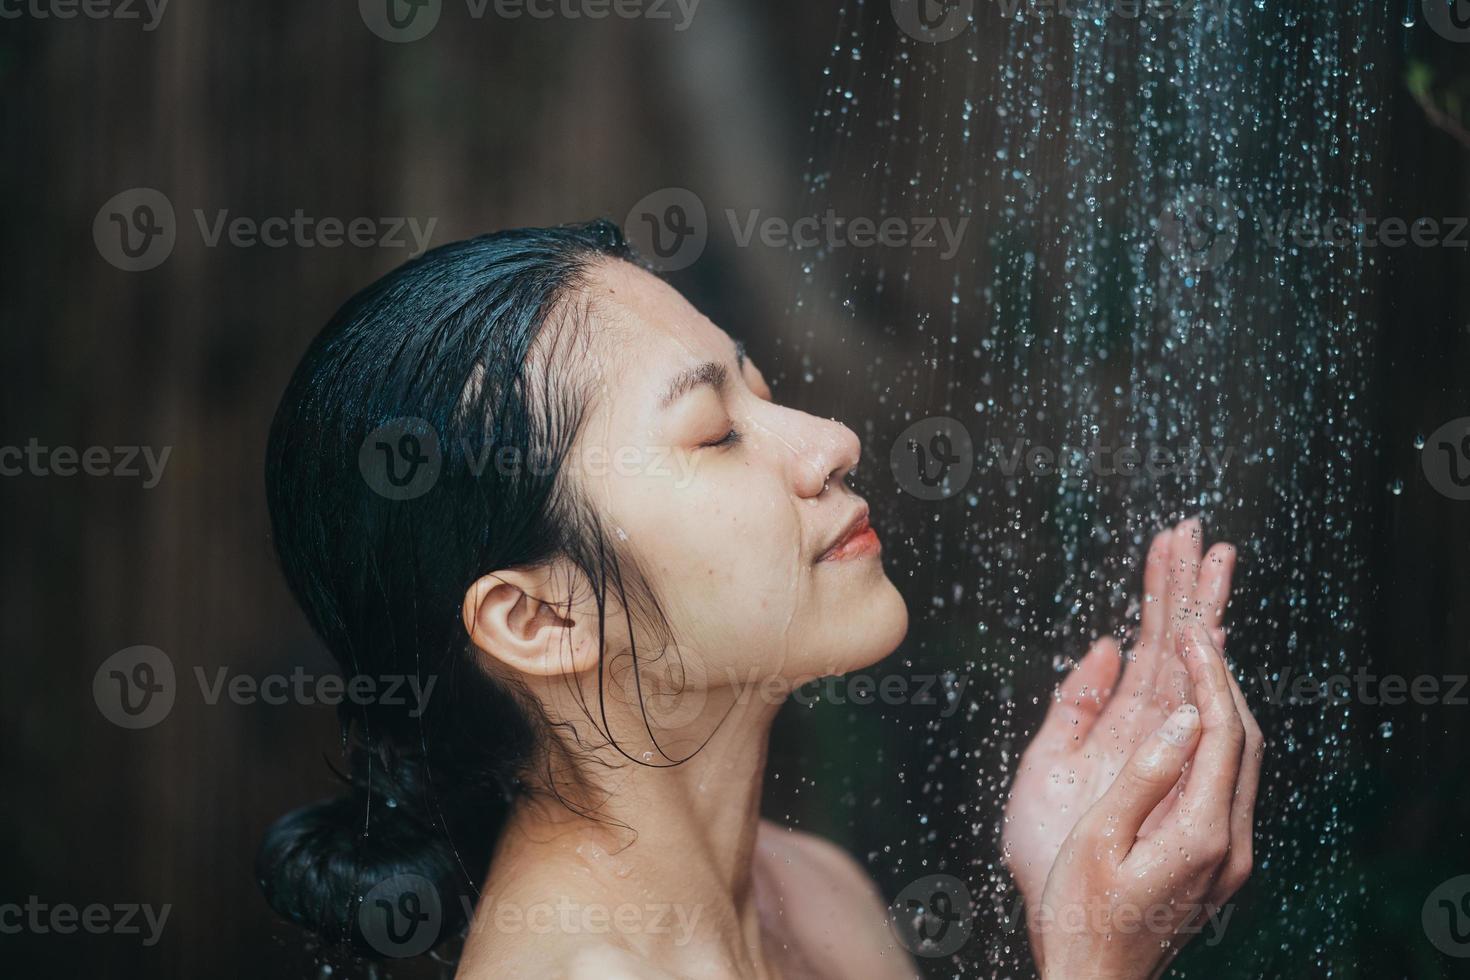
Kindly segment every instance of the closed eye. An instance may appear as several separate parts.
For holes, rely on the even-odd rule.
[[[742,437],[740,433],[732,426],[727,433],[719,439],[711,442],[702,443],[700,447],[716,447],[732,445],[739,442]]]

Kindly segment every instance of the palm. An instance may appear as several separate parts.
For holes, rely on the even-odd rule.
[[[1235,551],[1227,545],[1216,545],[1202,563],[1199,524],[1192,519],[1156,536],[1145,561],[1143,612],[1138,637],[1129,654],[1126,672],[1115,640],[1099,640],[1059,687],[1045,721],[1021,759],[1008,802],[1003,837],[1004,856],[1024,896],[1038,897],[1062,844],[1084,812],[1103,795],[1139,743],[1160,726],[1176,706],[1192,698],[1186,668],[1173,649],[1172,635],[1183,618],[1198,618],[1217,631],[1216,640],[1224,640],[1220,624],[1229,593]],[[1148,819],[1141,832],[1147,834],[1167,812],[1178,792],[1178,786]]]

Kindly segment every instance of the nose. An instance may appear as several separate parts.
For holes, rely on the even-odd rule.
[[[859,439],[851,429],[836,420],[825,419],[794,410],[788,410],[792,416],[787,423],[792,450],[790,463],[793,487],[800,498],[813,498],[819,496],[833,483],[841,483],[859,462],[861,451]]]

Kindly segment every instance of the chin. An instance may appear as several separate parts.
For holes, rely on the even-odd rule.
[[[895,651],[906,635],[909,621],[906,605],[899,591],[885,575],[869,594],[863,597],[860,611],[850,617],[840,631],[848,640],[844,661],[834,673],[846,673],[867,667],[885,658]]]

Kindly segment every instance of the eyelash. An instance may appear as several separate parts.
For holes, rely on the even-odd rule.
[[[719,439],[714,441],[700,444],[700,448],[713,448],[724,447],[737,444],[743,439],[742,435],[737,429],[732,426],[726,434]]]
[[[731,445],[738,443],[742,438],[740,433],[733,426],[725,435],[718,440],[702,444],[703,447],[717,447]]]

